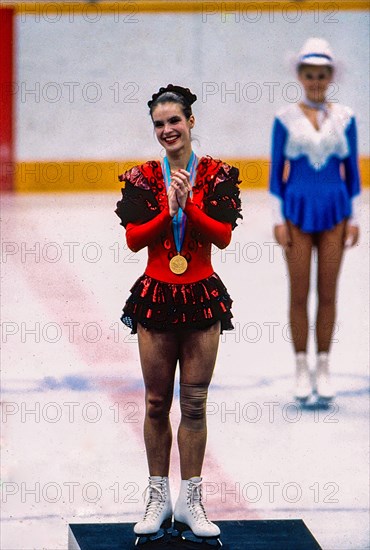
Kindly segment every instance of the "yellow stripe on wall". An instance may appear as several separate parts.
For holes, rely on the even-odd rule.
[[[64,161],[20,162],[16,164],[15,173],[15,191],[24,193],[37,192],[110,192],[119,191],[122,186],[118,180],[118,176],[135,165],[145,161],[139,160],[117,162],[113,161],[102,161],[82,160],[80,161]],[[270,161],[266,159],[225,159],[226,162],[235,166],[240,170],[241,189],[267,189],[268,183]],[[360,170],[363,187],[370,187],[370,157],[361,157],[360,162]]]
[[[128,14],[133,23],[136,14],[145,13],[202,13],[203,17],[226,16],[231,17],[240,14],[244,17],[257,12],[269,12],[278,10],[284,12],[298,12],[311,11],[315,13],[327,14],[328,20],[339,11],[360,10],[368,11],[369,7],[368,0],[338,0],[331,2],[324,0],[309,1],[301,0],[284,1],[278,0],[252,0],[245,2],[212,2],[195,0],[184,2],[180,0],[176,1],[157,0],[149,1],[133,0],[110,2],[112,1],[94,2],[66,2],[62,0],[56,0],[48,2],[44,1],[32,2],[0,2],[0,7],[13,7],[18,14],[35,16],[48,19],[60,15],[82,15],[92,21],[104,13],[116,16],[123,13]]]
[[[121,185],[118,180],[118,176],[135,165],[144,162],[139,160],[117,162],[113,161],[102,161],[86,160],[66,161],[47,161],[21,162],[17,163],[15,177],[15,190],[19,192],[79,192],[112,191],[120,189]]]
[[[16,2],[12,0],[0,3],[0,7],[12,7],[20,14],[26,14],[39,16],[43,18],[47,18],[58,15],[66,14],[70,16],[81,14],[92,20],[103,13],[112,15],[122,13],[130,14],[133,23],[135,14],[144,13],[202,13],[204,17],[225,16],[232,16],[239,13],[243,16],[257,12],[269,12],[276,10],[299,12],[308,11],[326,13],[329,18],[339,11],[358,10],[369,10],[368,0],[343,0],[329,1],[325,0],[307,1],[275,1],[261,0],[239,1],[186,1],[155,0],[151,1],[131,0],[125,0],[95,2],[43,1]]]

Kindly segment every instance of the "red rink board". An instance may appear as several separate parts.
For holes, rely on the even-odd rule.
[[[14,65],[13,54],[14,32],[14,9],[10,8],[0,8],[0,191],[11,191],[14,187],[14,165],[13,132],[13,118],[14,114],[13,99],[13,84],[14,80],[13,75]]]

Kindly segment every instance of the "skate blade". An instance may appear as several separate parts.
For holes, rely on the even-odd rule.
[[[310,396],[303,397],[299,397],[295,396],[295,398],[296,402],[300,405],[304,405],[308,403],[309,399]]]
[[[223,546],[219,536],[208,537],[202,536],[198,536],[194,534],[188,525],[175,521],[173,530],[172,531],[172,536],[176,537],[180,536],[182,540],[199,544],[206,544],[214,548],[220,548]]]
[[[330,403],[334,400],[334,396],[326,397],[318,395],[317,396],[317,403],[320,405],[325,406],[329,406]]]
[[[166,530],[162,529],[160,529],[157,533],[145,535],[138,535],[135,542],[135,546],[138,546],[143,545],[149,542],[153,542],[160,539],[164,538],[167,532]]]
[[[335,395],[329,396],[323,396],[318,393],[317,388],[314,388],[313,393],[314,397],[315,397],[317,402],[323,404],[327,404],[334,400],[335,399]]]
[[[160,529],[155,533],[148,534],[136,535],[135,546],[143,545],[149,542],[153,542],[160,539],[164,538],[168,534],[172,534],[172,520],[173,519],[169,518],[163,522]]]

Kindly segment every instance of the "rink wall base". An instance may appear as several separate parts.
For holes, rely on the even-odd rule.
[[[301,519],[294,520],[270,520],[232,521],[217,521],[221,531],[222,550],[322,550],[320,546]],[[113,524],[69,524],[68,550],[118,550],[139,548],[134,546],[135,538],[133,532],[134,523],[123,523]],[[148,550],[156,548],[167,549],[173,548],[194,549],[201,550],[215,548],[206,544],[192,543],[175,539],[166,542],[162,539],[155,542],[148,542],[139,547]]]

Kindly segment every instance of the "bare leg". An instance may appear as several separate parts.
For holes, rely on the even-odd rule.
[[[220,332],[220,323],[218,322],[205,330],[185,331],[181,334],[180,355],[180,367],[181,373],[180,382],[187,390],[189,398],[183,407],[181,421],[178,432],[178,441],[180,457],[181,474],[183,481],[196,476],[200,476],[204,458],[207,436],[206,417],[205,419],[206,394],[213,372],[217,355]],[[193,391],[194,398],[189,397]]]
[[[318,248],[318,305],[316,326],[317,348],[317,352],[325,352],[329,351],[334,326],[336,311],[336,295],[337,283],[343,254],[345,227],[346,223],[343,221],[331,230],[323,232],[319,235]]]
[[[290,222],[288,223],[291,239],[291,244],[287,250],[286,255],[290,280],[290,320],[293,343],[296,352],[305,352],[307,348],[308,330],[308,321],[307,304],[310,281],[310,271],[311,255],[313,244],[313,240],[311,234],[302,232],[299,228]]]
[[[138,337],[140,357],[146,392],[146,412],[144,424],[144,437],[150,476],[168,476],[169,471],[170,455],[172,440],[172,433],[169,416],[173,396],[174,378],[179,351],[178,338],[174,332],[161,332],[153,330],[147,330],[138,323]]]

